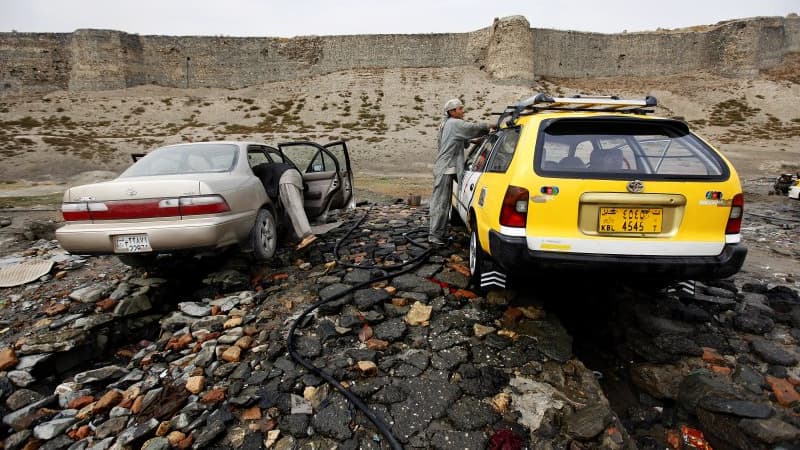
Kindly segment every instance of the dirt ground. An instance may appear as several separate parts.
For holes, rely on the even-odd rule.
[[[759,276],[800,276],[796,235],[800,202],[791,202],[785,197],[768,195],[774,178],[782,172],[800,172],[800,85],[790,76],[798,68],[788,67],[750,79],[729,79],[705,72],[652,78],[539,79],[534,83],[498,83],[477,68],[367,70],[342,72],[295,81],[270,83],[234,90],[200,88],[190,90],[149,86],[102,92],[53,92],[42,95],[0,97],[0,217],[12,218],[11,225],[0,229],[0,245],[6,253],[12,246],[7,236],[20,236],[30,220],[44,218],[58,222],[57,206],[62,192],[70,186],[112,178],[130,164],[130,153],[147,151],[163,144],[211,139],[252,140],[274,144],[290,140],[347,141],[353,166],[358,200],[395,201],[416,194],[426,198],[431,192],[435,131],[444,101],[457,95],[466,103],[468,120],[493,121],[503,107],[539,91],[561,96],[576,94],[615,94],[625,97],[657,96],[659,103],[655,114],[687,120],[694,130],[718,148],[734,163],[742,181],[747,200],[744,234],[751,252],[745,270]],[[785,220],[775,219],[775,211],[780,211]]]

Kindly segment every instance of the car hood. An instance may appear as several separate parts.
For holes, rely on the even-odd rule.
[[[157,198],[198,195],[211,192],[209,188],[201,180],[184,178],[180,179],[156,177],[138,177],[136,178],[125,178],[73,187],[67,190],[64,197],[64,201],[74,202],[81,201],[94,201]]]

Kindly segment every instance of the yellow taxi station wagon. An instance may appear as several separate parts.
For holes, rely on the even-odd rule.
[[[474,283],[482,288],[505,287],[509,273],[533,274],[540,270],[575,270],[594,274],[666,281],[724,278],[738,272],[748,251],[741,241],[740,229],[744,203],[739,177],[730,162],[707,142],[692,132],[684,121],[651,116],[652,110],[657,104],[655,97],[631,100],[614,97],[556,97],[540,94],[507,107],[499,116],[498,129],[469,151],[463,176],[454,184],[451,217],[461,219],[470,230],[469,263]]]

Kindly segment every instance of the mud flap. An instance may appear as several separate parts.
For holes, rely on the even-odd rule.
[[[491,288],[504,289],[508,286],[507,279],[507,274],[499,269],[496,264],[493,264],[487,257],[481,262],[480,279],[480,288],[487,290]]]
[[[691,298],[695,297],[697,289],[696,288],[696,281],[692,280],[684,280],[672,284],[664,289],[664,293],[677,295],[682,298]]]

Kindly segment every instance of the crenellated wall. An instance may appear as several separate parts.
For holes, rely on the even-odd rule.
[[[213,87],[236,88],[272,81],[287,80],[351,69],[380,68],[473,66],[486,70],[494,79],[531,81],[535,76],[564,77],[568,78],[629,75],[650,76],[705,70],[731,77],[748,77],[780,63],[787,53],[800,52],[800,17],[791,15],[787,17],[752,18],[688,29],[638,33],[606,34],[531,28],[523,16],[514,16],[498,19],[489,27],[469,33],[393,35],[311,36],[288,38],[264,38],[139,36],[118,31],[86,29],[67,34],[41,33],[0,33],[0,95],[68,89],[77,91],[117,89],[146,84],[179,87]]]

